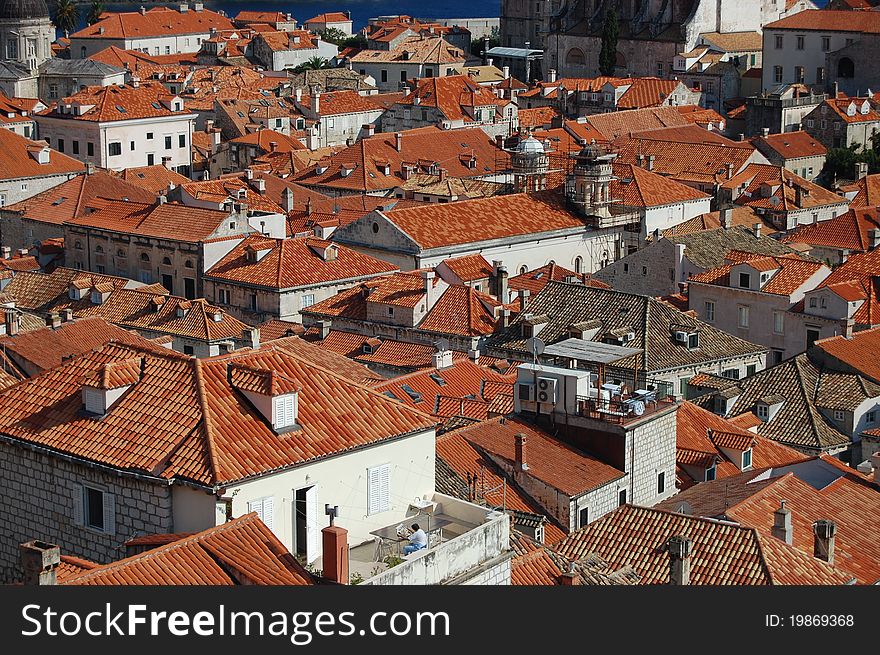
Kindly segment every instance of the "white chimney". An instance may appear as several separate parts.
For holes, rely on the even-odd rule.
[[[439,369],[447,368],[453,365],[453,352],[448,349],[444,350],[439,350],[433,354],[433,364],[434,368]]]
[[[557,73],[556,69],[552,68],[548,70],[548,81],[551,83],[555,83],[557,78]]]

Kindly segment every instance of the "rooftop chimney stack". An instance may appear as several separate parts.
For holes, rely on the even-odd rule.
[[[62,322],[61,315],[57,312],[51,312],[47,318],[47,326],[53,329],[57,329],[61,326]]]
[[[331,330],[332,322],[328,320],[322,320],[318,321],[317,325],[320,341],[326,339],[329,335]]]
[[[20,326],[20,318],[17,311],[10,308],[5,311],[6,335],[13,336],[18,334]]]
[[[731,162],[726,164],[727,176],[727,180],[732,179],[732,178],[734,174],[734,166]]]
[[[772,536],[776,537],[787,544],[791,545],[793,541],[793,534],[791,512],[785,506],[785,501],[781,500],[779,509],[774,512],[774,524],[771,531]]]
[[[60,563],[60,550],[59,546],[38,540],[35,540],[20,544],[20,560],[24,575],[24,585],[33,586],[56,585],[56,569]]]
[[[856,179],[860,180],[864,178],[868,175],[868,162],[856,162]]]
[[[2,249],[0,249],[0,253],[2,253],[2,259],[7,260],[11,258],[12,250],[10,246],[2,246]]]
[[[762,223],[760,222],[756,222],[753,226],[753,231],[756,238],[761,238],[762,230]]]
[[[761,131],[762,137],[768,137],[770,132],[770,131],[769,127],[762,127]]]
[[[395,148],[397,152],[401,152],[402,148],[402,135],[400,132],[396,132],[398,133],[395,133]]]
[[[286,187],[282,193],[281,199],[282,201],[282,206],[285,212],[289,213],[293,211],[294,205],[294,195],[290,187]]]
[[[814,539],[814,556],[819,559],[833,566],[834,562],[834,550],[836,530],[836,525],[833,521],[824,519],[816,521],[813,525]]]
[[[880,484],[880,450],[871,456],[871,461],[873,465],[873,475],[875,483]]]
[[[844,338],[848,339],[852,338],[854,326],[855,322],[853,318],[847,317],[841,321],[841,333]]]
[[[333,524],[338,508],[325,505],[325,511],[330,517],[331,524],[322,529],[322,558],[323,566],[322,573],[323,577],[340,584],[349,584],[349,547],[347,538],[348,530]]]
[[[500,303],[506,304],[508,301],[508,274],[506,268],[500,260],[496,260],[492,262],[495,279],[495,289],[496,297]]]
[[[321,94],[319,89],[317,86],[312,88],[311,99],[311,109],[314,114],[319,115],[320,113],[320,96]]]
[[[529,468],[526,457],[527,453],[526,454],[527,436],[523,433],[517,433],[515,436],[515,463],[517,471],[527,471]]]
[[[551,83],[555,83],[557,78],[557,70],[553,68],[551,68],[548,72],[548,81]]]
[[[504,80],[509,79],[510,75],[510,67],[505,65],[502,69],[502,75]]]
[[[880,246],[880,229],[874,228],[869,230],[870,249],[874,249]]]
[[[654,155],[648,155],[647,158],[647,170],[652,171],[654,167],[655,157]]]
[[[668,547],[670,571],[670,585],[689,585],[691,561],[692,542],[686,537],[679,535],[669,538]]]
[[[520,289],[518,294],[520,302],[520,311],[524,310],[528,302],[530,295],[530,289]]]
[[[720,210],[720,221],[721,227],[725,230],[730,230],[733,225],[733,218],[732,213],[733,211],[731,207],[725,207]]]

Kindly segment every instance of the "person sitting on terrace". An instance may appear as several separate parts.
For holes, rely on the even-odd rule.
[[[410,543],[403,548],[404,555],[408,555],[418,550],[426,548],[428,543],[427,535],[420,527],[418,523],[414,523],[410,526],[412,531],[408,537]]]

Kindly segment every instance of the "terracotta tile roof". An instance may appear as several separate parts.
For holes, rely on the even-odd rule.
[[[541,339],[549,345],[569,336],[569,326],[584,321],[601,320],[605,329],[596,337],[616,329],[626,328],[635,332],[635,340],[628,346],[644,349],[643,362],[639,365],[647,371],[658,371],[689,366],[762,352],[766,349],[719,330],[654,298],[575,284],[549,282],[544,289],[530,298],[527,307],[529,314],[550,316],[549,321],[541,331]],[[486,341],[489,354],[508,353],[527,353],[521,325],[523,319],[521,314],[505,329],[500,330]],[[699,332],[700,349],[691,351],[673,340],[673,326],[685,326]],[[623,361],[620,366],[629,366]]]
[[[549,106],[541,107],[527,109],[519,109],[517,113],[518,122],[521,128],[549,128],[552,121],[561,116],[557,109]]]
[[[287,550],[270,529],[265,526],[255,513],[250,513],[221,525],[109,564],[95,566],[73,576],[65,576],[60,583],[67,585],[107,585],[114,586],[137,585],[284,585],[299,586],[316,584],[316,580]]]
[[[678,80],[665,80],[653,77],[633,79],[629,87],[616,102],[619,109],[637,109],[661,106],[672,93],[676,90],[680,83]]]
[[[510,289],[516,291],[525,289],[534,294],[543,289],[549,281],[565,282],[572,278],[578,283],[597,288],[612,288],[600,280],[592,278],[591,274],[585,273],[579,274],[555,263],[551,263],[544,266],[510,278],[508,283]]]
[[[154,7],[144,13],[136,12],[104,12],[100,20],[70,35],[70,39],[134,39],[171,34],[179,35],[209,33],[212,27],[218,30],[233,30],[234,26],[230,20],[221,14],[208,10],[182,12],[164,7]]]
[[[291,32],[285,31],[261,31],[253,38],[263,41],[270,50],[275,52],[282,51],[289,51],[311,49],[317,51],[317,45],[311,33],[307,30],[296,30]]]
[[[111,342],[116,342],[146,348],[150,348],[150,342],[134,333],[115,326],[98,317],[79,319],[64,323],[58,328],[54,329],[50,327],[0,338],[0,346],[6,354],[21,365],[26,364],[40,372],[58,366],[71,357],[78,356]]]
[[[868,175],[854,183],[850,188],[855,191],[855,195],[849,205],[854,208],[880,206],[880,174],[873,175]]]
[[[88,210],[103,206],[108,198],[125,198],[132,202],[149,203],[155,201],[155,194],[141,186],[130,183],[103,171],[97,171],[92,174],[76,176],[70,180],[20,202],[4,207],[5,211],[18,213],[24,218],[59,225]]]
[[[614,165],[626,164],[639,166],[639,154],[643,157],[641,165],[645,171],[647,167],[647,157],[653,156],[654,160],[652,172],[686,182],[720,183],[727,179],[728,171],[728,164],[732,164],[734,173],[741,171],[755,156],[754,149],[748,144],[710,140],[697,142],[692,139],[685,141],[659,138],[655,131],[649,131],[638,135],[622,137],[614,142],[614,148],[619,153]],[[712,133],[695,127],[708,137]]]
[[[73,226],[148,237],[172,239],[176,241],[199,242],[211,237],[218,228],[229,216],[228,212],[191,207],[175,203],[157,204],[150,204],[117,200],[107,200],[101,208],[87,214],[82,214],[65,222]]]
[[[278,11],[256,11],[242,10],[232,19],[237,23],[263,23],[268,24],[278,22],[287,22],[289,15]]]
[[[73,284],[82,289],[89,289],[96,284],[112,281],[114,288],[123,288],[131,281],[124,278],[86,272],[69,268],[59,267],[48,273],[24,272],[17,273],[4,290],[8,294],[14,297],[18,308],[45,315],[63,298],[68,297],[69,287]]]
[[[697,105],[681,105],[674,107],[680,112],[682,116],[695,125],[700,126],[708,131],[709,125],[717,129],[723,129],[719,127],[727,124],[723,116],[713,109],[704,108]]]
[[[528,476],[537,479],[572,498],[624,477],[625,473],[588,454],[578,451],[530,424],[515,418],[505,418],[503,422],[499,418],[473,425],[457,432],[465,439],[480,450],[503,460],[511,467],[515,460],[515,435],[522,432],[527,438],[527,450]]]
[[[262,344],[267,342],[291,336],[302,336],[305,332],[305,328],[302,324],[288,321],[274,319],[270,319],[258,326],[260,329],[260,339]]]
[[[603,136],[605,141],[612,141],[622,136],[651,129],[690,125],[691,123],[675,107],[660,107],[656,108],[626,110],[588,116],[586,122]]]
[[[847,123],[852,124],[870,122],[875,123],[880,122],[880,114],[873,107],[869,98],[849,97],[841,93],[836,99],[828,99],[824,101],[823,105],[829,107],[842,120]]]
[[[758,466],[754,472],[744,473],[726,480],[700,484],[663,503],[662,507],[670,506],[675,501],[688,503],[694,513],[731,520],[757,530],[762,537],[770,539],[775,513],[782,500],[791,512],[793,531],[793,546],[807,555],[813,555],[814,538],[812,524],[821,519],[834,521],[837,526],[834,567],[853,577],[861,584],[873,584],[880,580],[880,546],[873,537],[880,528],[880,515],[876,510],[879,492],[876,486],[835,458],[824,456],[786,465],[776,464],[771,471]]]
[[[494,106],[498,107],[507,105],[509,101],[498,97],[489,89],[474,82],[466,75],[449,75],[441,77],[417,78],[413,90],[401,98],[397,104],[411,106],[418,104],[421,107],[434,107],[448,120],[458,120],[470,122],[475,120],[474,112],[477,107]],[[496,121],[501,121],[503,116],[499,111],[496,115]]]
[[[759,150],[773,153],[787,160],[805,157],[819,156],[827,154],[827,148],[820,142],[804,131],[796,131],[755,137],[751,140]]]
[[[699,215],[660,232],[663,237],[672,239],[687,235],[721,228],[720,211],[718,210]],[[749,207],[735,206],[731,208],[732,227],[753,228],[754,224],[760,222],[762,235],[771,235],[779,232],[776,228],[764,221]]]
[[[57,584],[65,584],[67,580],[86,571],[99,567],[100,564],[81,558],[73,556],[61,554],[61,560],[56,570]]]
[[[188,178],[162,165],[153,165],[141,167],[127,168],[119,174],[122,179],[129,182],[133,185],[140,187],[154,194],[166,193],[171,188],[189,182]],[[104,197],[114,197],[113,195],[105,191]]]
[[[371,96],[364,96],[353,90],[341,90],[320,93],[320,116],[326,116],[378,112],[384,111],[384,107],[373,101]],[[312,96],[305,94],[302,98],[301,104],[306,107],[310,106]]]
[[[805,10],[765,25],[764,29],[788,29],[880,33],[880,27],[877,23],[875,16],[868,12],[824,9],[826,10]]]
[[[814,346],[818,348],[831,358],[838,362],[837,366],[842,365],[844,369],[855,371],[876,382],[880,383],[880,327],[854,332],[850,339],[840,335],[815,341]]]
[[[880,387],[859,376],[820,369],[804,353],[734,383],[738,391],[733,405],[727,415],[732,417],[755,411],[757,401],[769,395],[780,395],[787,399],[773,417],[757,426],[757,434],[802,451],[820,451],[839,448],[852,442],[852,437],[839,429],[820,411],[820,407],[828,410],[830,404],[842,409],[839,405],[856,405],[866,399],[880,395]],[[705,408],[712,396],[703,396],[694,401]]]
[[[727,287],[731,286],[729,276],[733,266],[743,263],[748,263],[751,267],[763,272],[776,270],[768,282],[761,288],[761,292],[765,293],[788,296],[803,288],[805,284],[825,266],[821,262],[803,260],[795,255],[789,255],[774,257],[744,252],[742,256],[734,256],[733,263],[710,269],[694,276],[689,280],[693,283],[701,283]],[[830,271],[826,268],[826,274]]]
[[[450,285],[418,326],[419,330],[462,336],[482,336],[491,334],[495,331],[496,319],[492,308],[496,305],[494,300],[468,286]]]
[[[852,253],[866,252],[874,246],[870,234],[871,230],[880,228],[880,222],[877,207],[850,208],[846,213],[811,225],[802,225],[786,233],[780,240],[785,243],[805,243],[815,247],[828,247],[848,250]]]
[[[346,22],[350,22],[351,20],[350,16],[342,12],[326,12],[313,17],[304,22],[307,24],[310,23]]]
[[[512,394],[515,373],[504,375],[495,370],[481,366],[467,359],[453,359],[453,365],[442,369],[428,369],[411,373],[378,383],[373,388],[387,397],[395,399],[406,405],[443,419],[455,416],[465,416],[482,420],[488,418],[488,403],[498,395]],[[473,402],[471,407],[462,406],[461,400]],[[487,389],[486,382],[501,383]],[[442,402],[446,399],[455,399],[454,403]]]
[[[360,64],[387,62],[406,62],[410,64],[463,64],[466,58],[464,52],[440,37],[430,38],[423,38],[419,36],[413,36],[405,39],[397,48],[390,50],[363,50],[351,56],[350,60],[355,67]]]
[[[12,258],[0,260],[0,269],[8,271],[39,271],[41,267],[38,260],[33,256],[16,254]]]
[[[484,241],[513,236],[549,232],[556,230],[583,229],[583,222],[568,210],[561,195],[555,192],[540,192],[532,194],[514,194],[469,200],[446,204],[439,203],[411,209],[395,209],[384,213],[386,217],[419,245],[422,249],[426,249]]]
[[[51,149],[44,141],[35,141],[21,136],[8,129],[0,129],[0,179],[7,180],[22,178],[36,178],[66,174],[72,175],[85,171],[85,165],[80,161]],[[35,158],[37,153],[44,150],[49,152],[49,159],[47,163],[42,164]]]
[[[468,178],[485,176],[507,166],[507,158],[481,128],[469,128],[454,130],[441,130],[435,127],[426,127],[401,132],[401,150],[397,151],[395,134],[380,134],[362,139],[355,144],[323,159],[317,164],[294,176],[295,180],[305,185],[363,191],[376,191],[394,188],[406,181],[403,170],[404,165],[412,166],[413,173],[428,172],[442,164],[450,177]],[[350,172],[344,175],[342,168]]]
[[[156,354],[113,343],[0,393],[0,430],[9,437],[121,469],[145,472],[168,479],[185,478],[204,485],[224,484],[278,470],[431,428],[434,422],[424,414],[344,378],[287,349],[275,345],[207,360],[198,360],[171,352]],[[302,428],[281,439],[255,410],[228,383],[228,366],[233,363],[273,371],[300,384],[298,425]],[[80,380],[110,362],[126,361],[141,358],[141,377],[99,422],[81,415]],[[124,428],[127,438],[120,442],[115,436]]]
[[[723,33],[715,32],[707,32],[699,34],[701,39],[727,52],[737,52],[760,51],[763,46],[761,33],[757,31],[742,31],[738,32]]]
[[[782,167],[751,163],[743,170],[722,184],[722,188],[734,190],[742,188],[742,193],[734,200],[735,204],[778,211],[791,211],[813,207],[827,206],[845,202],[846,199],[803,178]],[[797,187],[808,193],[801,193],[798,201]]]
[[[493,269],[490,263],[479,253],[459,257],[443,259],[443,264],[447,267],[463,282],[472,282],[487,279],[493,276]]]
[[[318,343],[312,343],[297,336],[289,336],[276,339],[272,342],[272,346],[287,352],[290,352],[341,377],[358,384],[371,385],[382,380],[363,365],[352,361],[345,356],[330,349],[324,348]]]
[[[145,81],[136,85],[91,86],[71,96],[64,98],[56,105],[39,114],[41,116],[76,121],[108,122],[177,116],[184,117],[189,116],[185,109],[174,112],[172,100],[175,96],[169,95],[165,86],[159,82]],[[73,106],[82,106],[82,113],[74,113]]]
[[[880,250],[875,249],[863,253],[859,253],[848,258],[847,262],[835,268],[829,276],[818,287],[833,287],[843,282],[853,283],[862,289],[861,296],[867,300],[852,314],[857,326],[871,326],[880,325],[880,303],[877,292],[877,280],[880,263]]]
[[[692,541],[690,580],[691,585],[845,584],[850,576],[774,538],[763,537],[756,530],[711,520],[629,505],[625,505],[566,537],[556,547],[557,552],[568,558],[577,559],[593,553],[614,568],[629,566],[639,575],[641,584],[667,584],[669,580],[669,558],[667,546],[670,537],[681,535]]]
[[[611,184],[611,194],[613,198],[620,200],[620,204],[629,207],[657,207],[708,198],[706,194],[691,187],[671,179],[632,164],[622,163],[613,163],[613,173],[616,177]]]
[[[272,239],[261,236],[251,236],[241,242],[203,274],[205,279],[280,290],[348,281],[358,281],[396,271],[397,268],[388,263],[338,244],[316,238]],[[268,251],[262,257],[257,253]]]

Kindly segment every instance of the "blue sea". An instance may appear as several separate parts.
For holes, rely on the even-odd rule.
[[[331,11],[351,11],[355,30],[364,27],[370,18],[382,15],[395,15],[404,14],[419,18],[457,18],[498,17],[500,13],[500,0],[437,0],[432,2],[423,0],[305,0],[300,2],[278,1],[235,2],[220,0],[204,0],[205,7],[217,11],[223,11],[231,18],[242,10],[263,11],[278,11],[289,13],[298,21],[303,22],[316,15]],[[123,4],[111,3],[106,4],[106,10],[114,12],[129,11],[137,11],[141,4],[135,2]],[[80,14],[83,25],[88,11],[88,5],[80,5]],[[148,9],[156,3],[143,3]],[[188,3],[192,6],[193,0]]]

